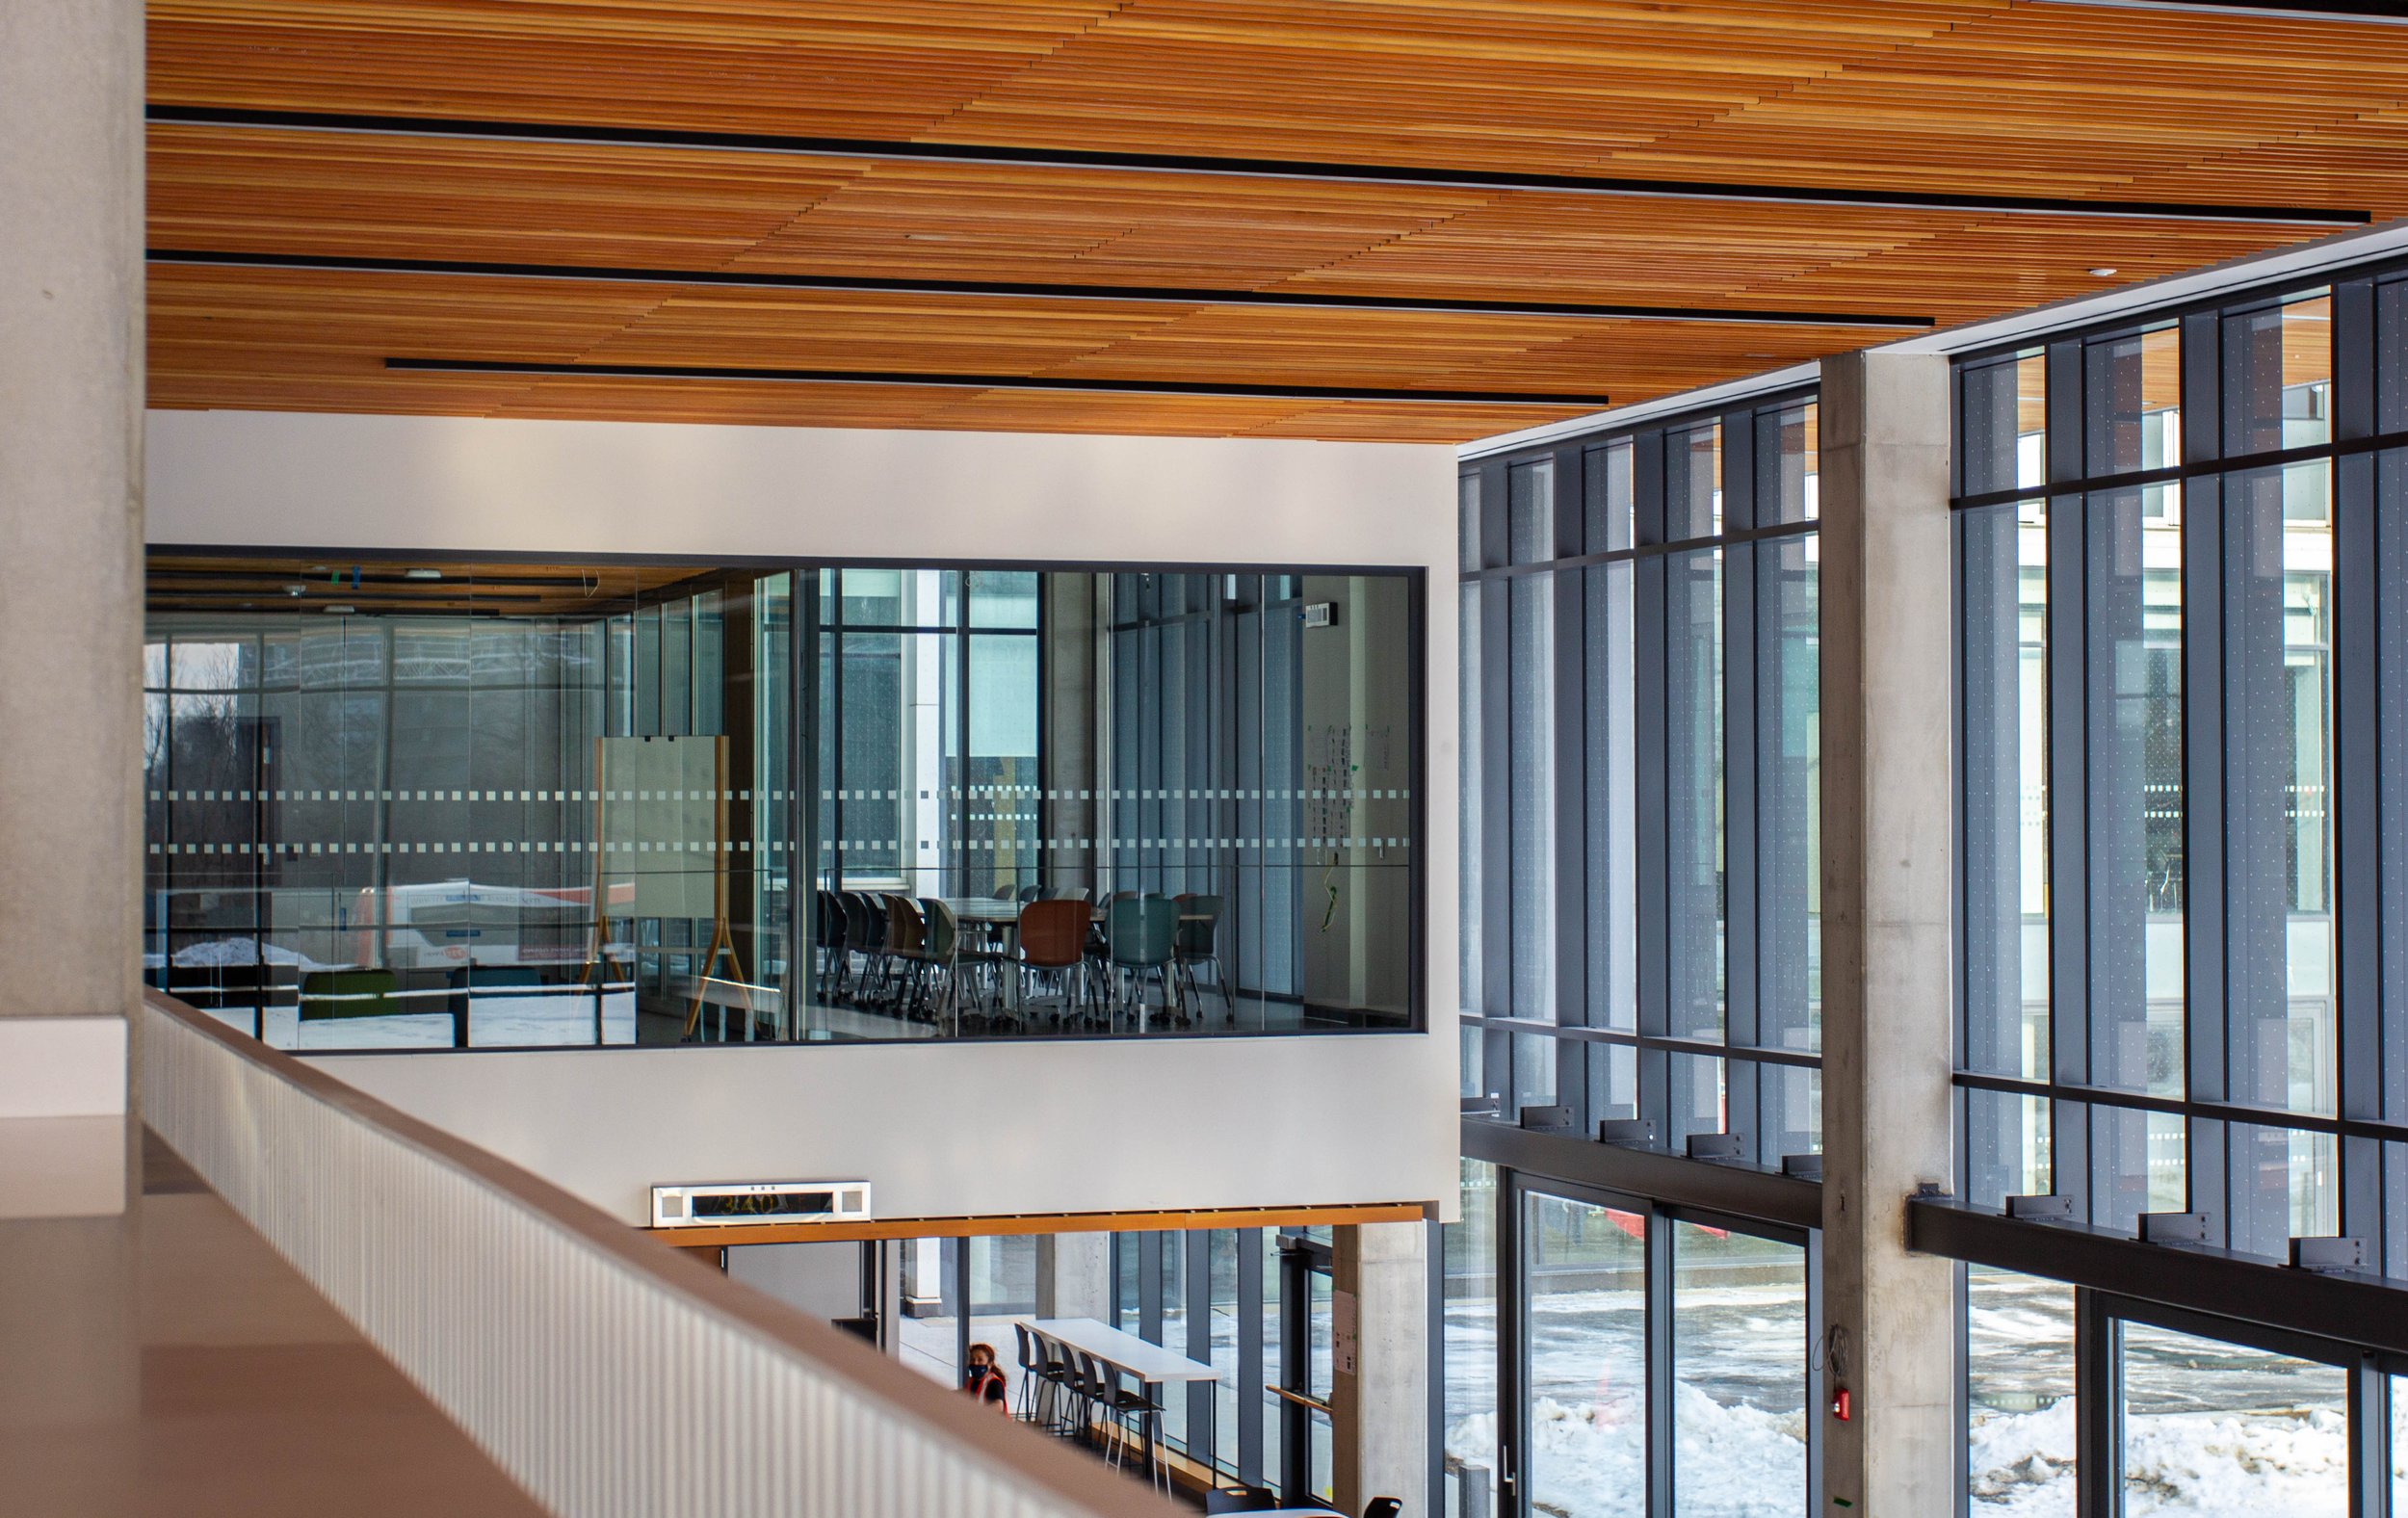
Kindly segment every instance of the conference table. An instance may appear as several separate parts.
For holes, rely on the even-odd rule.
[[[1004,941],[1006,932],[1016,929],[1023,903],[993,897],[940,898],[961,926],[982,928],[994,936],[996,949],[1008,955],[1008,947]],[[1180,1010],[1175,976],[1165,973],[1165,1010]],[[1178,920],[1182,925],[1214,921],[1211,914],[1181,911]],[[1136,1007],[1140,1034],[1147,1032],[1147,1008],[1141,994],[1138,995]],[[1011,1006],[1008,992],[1014,981],[1007,976],[1003,982],[1003,1005]],[[1103,921],[1100,910],[1095,920]]]
[[[1089,1318],[1034,1319],[1024,1320],[1030,1328],[1046,1338],[1087,1354],[1140,1382],[1154,1400],[1160,1401],[1159,1390],[1165,1382],[1217,1383],[1219,1374],[1213,1366]],[[1156,1451],[1151,1419],[1140,1421],[1143,1458],[1150,1476]],[[1217,1397],[1206,1396],[1205,1449],[1216,1449],[1212,1423]]]

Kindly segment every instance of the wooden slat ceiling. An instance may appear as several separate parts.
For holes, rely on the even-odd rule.
[[[1713,382],[1894,336],[1876,327],[1751,323],[1750,309],[1968,320],[2304,240],[2318,229],[2248,218],[2184,221],[1583,194],[158,122],[151,127],[150,244],[157,249],[676,271],[1708,307],[1735,314],[1715,323],[818,291],[464,275],[154,264],[149,302],[154,405],[876,426],[1459,440]],[[850,0],[747,5],[546,0],[153,0],[149,62],[154,105],[1256,158],[1860,190],[2408,213],[2408,29],[2337,20],[1987,0],[1342,3],[1331,0]],[[386,357],[1038,377],[1565,396],[1557,406],[388,371]]]

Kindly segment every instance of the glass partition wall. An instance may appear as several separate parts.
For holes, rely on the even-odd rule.
[[[1420,580],[1412,574],[467,562],[302,554],[241,557],[160,551],[151,557],[146,651],[146,973],[150,981],[285,1048],[415,1049],[919,1037],[1287,1033],[1419,1027]]]

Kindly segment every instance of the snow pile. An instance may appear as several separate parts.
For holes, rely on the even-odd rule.
[[[1985,1414],[1976,1409],[1970,1438],[1968,1467],[1974,1510],[1983,1518],[2071,1518],[2075,1511],[2077,1428],[2075,1400],[2068,1397],[2044,1409],[2028,1412]]]
[[[2179,1513],[2187,1518],[2345,1518],[2348,1453],[2345,1416],[2330,1408],[2222,1414],[2198,1412],[2127,1415],[2125,1438],[2125,1512],[2132,1518]],[[2000,1518],[2055,1518],[2075,1512],[2075,1401],[2069,1398],[2038,1412],[1991,1415],[1972,1428],[1969,1466],[1976,1513]]]
[[[1794,1518],[1805,1500],[1804,1414],[1772,1412],[1741,1402],[1725,1405],[1688,1383],[1675,1384],[1676,1476],[1683,1518]],[[1646,1510],[1645,1418],[1643,1404],[1635,1397],[1574,1406],[1544,1396],[1532,1402],[1529,1485],[1534,1510],[1563,1518],[1642,1518]],[[1495,1417],[1484,1413],[1461,1419],[1448,1430],[1447,1452],[1469,1464],[1493,1465],[1496,1446]]]
[[[207,968],[257,965],[264,959],[267,964],[296,967],[304,971],[321,971],[339,967],[319,962],[298,952],[253,939],[222,938],[191,945],[175,953],[172,961],[177,967]]]

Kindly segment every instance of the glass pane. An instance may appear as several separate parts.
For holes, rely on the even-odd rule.
[[[1644,1216],[1533,1192],[1525,1197],[1526,1295],[1529,1341],[1529,1448],[1525,1486],[1532,1511],[1573,1518],[1644,1518],[1646,1504],[1647,1361]]]
[[[1476,583],[1461,586],[1458,598],[1459,689],[1459,899],[1458,903],[1459,1007],[1474,1015],[1482,1012],[1483,939],[1480,927],[1484,905],[1482,809],[1483,782],[1483,665],[1481,640],[1481,587]]]
[[[2390,1400],[2392,1412],[2392,1447],[2393,1451],[2392,1500],[2394,1513],[2408,1513],[2408,1377],[2393,1376],[2390,1380]]]
[[[1633,445],[1626,440],[1587,451],[1584,461],[1584,551],[1591,554],[1631,548],[1634,543]]]
[[[2126,489],[2090,495],[2085,510],[2090,868],[2091,1082],[2098,1086],[2181,1095],[2186,1080],[2182,1058],[2185,996],[2184,714],[2182,658],[2182,535],[2179,510],[2155,510],[2144,490]]]
[[[1559,1041],[1556,1036],[1548,1034],[1515,1034],[1511,1038],[1514,1070],[1513,1108],[1556,1105],[1558,1098],[1557,1064]]]
[[[1512,1012],[1515,1017],[1555,1020],[1555,575],[1517,576],[1510,584],[1511,649],[1510,704],[1511,785],[1509,802],[1512,870],[1510,908],[1512,954]]]
[[[2333,537],[2328,459],[2229,476],[2225,484],[2224,554],[2225,878],[2230,1099],[2244,1105],[2329,1114],[2336,1111],[2334,850],[2330,798],[2336,734],[2332,678]]]
[[[1555,509],[1553,460],[1543,459],[1508,467],[1508,533],[1511,562],[1518,564],[1547,562],[1555,558]]]
[[[1443,1226],[1444,1270],[1444,1451],[1451,1493],[1465,1484],[1489,1494],[1489,1511],[1494,1512],[1498,1463],[1498,1322],[1496,1213],[1498,1177],[1495,1165],[1464,1158],[1460,1164],[1460,1221]]]
[[[1722,526],[1721,426],[1717,422],[1665,435],[1666,541],[1675,542],[1720,536]]]
[[[1965,907],[1964,1064],[1970,1070],[2032,1079],[2045,1077],[2050,1068],[2047,518],[2042,502],[2027,502],[1965,511],[1958,516],[1962,563],[1963,829]]]
[[[967,572],[971,627],[1035,629],[1038,625],[1039,576],[1034,572],[975,570]]]
[[[1036,881],[1040,831],[1041,777],[1039,754],[1038,640],[1030,636],[974,635],[968,639],[968,706],[970,744],[962,779],[966,850],[959,872],[947,876],[942,894],[963,897],[986,897],[1000,885],[1014,888]]]
[[[1967,1200],[1976,1205],[2001,1209],[2006,1195],[2047,1194],[2054,1190],[2051,1150],[2052,1133],[2050,1106],[2046,1097],[1966,1088],[1960,1094],[1964,1104],[1967,1143]]]
[[[2000,362],[1960,371],[1960,422],[1963,463],[1962,494],[1972,497],[1999,490],[2038,488],[2046,482],[2046,368],[2044,354],[2034,352]]]
[[[1481,568],[1479,534],[1479,481],[1477,473],[1466,473],[1458,477],[1458,542],[1459,569],[1465,573]]]
[[[2002,1518],[2073,1518],[2077,1511],[2076,1453],[2077,1446],[2074,1288],[2064,1284],[1982,1266],[1967,1266],[1967,1392],[1969,1423],[1969,1490],[1973,1518],[1994,1513]]]
[[[900,1243],[902,1316],[898,1328],[901,1359],[914,1370],[948,1387],[958,1385],[960,1309],[954,1264],[963,1241],[953,1239],[916,1239]]]
[[[2252,1124],[2226,1124],[2228,1183],[2231,1201],[2228,1243],[2233,1249],[2275,1259],[2288,1259],[2290,1238],[2330,1236],[2340,1232],[2338,1144],[2334,1135]]]
[[[1673,1221],[1672,1227],[1674,1428],[1675,1434],[1674,1511],[1678,1518],[1772,1518],[1807,1512],[1805,1373],[1806,1336],[1804,1250],[1800,1247],[1685,1221]]]
[[[2224,316],[2222,324],[2224,350],[2224,454],[2226,458],[2329,443],[2332,369],[2331,300],[2320,295],[2269,308]]]
[[[1786,1156],[1818,1153],[1823,1148],[1819,1067],[1734,1060],[1734,1079],[1747,1079],[1751,1063],[1758,1086],[1758,1133],[1750,1137],[1758,1163],[1776,1167]]]
[[[1587,962],[1586,1013],[1590,1025],[1636,1032],[1637,922],[1635,666],[1633,564],[1617,563],[1593,566],[1583,572],[1586,636],[1584,649],[1584,788],[1586,951]]]
[[[1669,1031],[1676,1036],[1719,1040],[1723,1037],[1723,694],[1721,582],[1722,549],[1711,549],[1671,556],[1667,562],[1665,678],[1667,876],[1664,904],[1668,923],[1667,977]]]
[[[2379,431],[2385,433],[2408,431],[2408,279],[2394,279],[2376,287],[2375,367]]]
[[[1761,1041],[1767,1046],[1804,1052],[1819,1051],[1821,980],[1819,536],[1757,545],[1756,727],[1758,969],[1758,1013]]]
[[[1715,1134],[1727,1132],[1726,1061],[1717,1058],[1673,1053],[1667,1057],[1669,1104],[1665,1132],[1668,1144],[1678,1152],[1691,1134]]]
[[[2341,1369],[2140,1323],[2122,1323],[2120,1435],[2126,1513],[2301,1518],[2343,1518],[2349,1513],[2346,1373]]]
[[[2384,1115],[2395,1122],[2408,1112],[2408,451],[2394,450],[2380,457],[2374,538],[2376,721],[2379,752],[2378,791],[2388,803],[2382,806],[2376,859],[2380,879],[2382,1005],[2384,1008],[2382,1090]],[[2395,1263],[2394,1269],[2408,1273],[2408,1259]]]
[[[2091,1221],[2101,1227],[2136,1235],[2139,1213],[2183,1211],[2186,1201],[2186,1149],[2184,1120],[2176,1114],[2092,1104],[2090,1108]],[[2080,1109],[2069,1108],[2064,1121]]]
[[[1799,406],[1760,413],[1756,420],[1756,526],[1760,527],[1816,519],[1819,515],[1819,405],[1811,402]]]
[[[2091,478],[2173,467],[2182,461],[2180,328],[2170,327],[2085,344],[2085,423],[2087,473]]]

